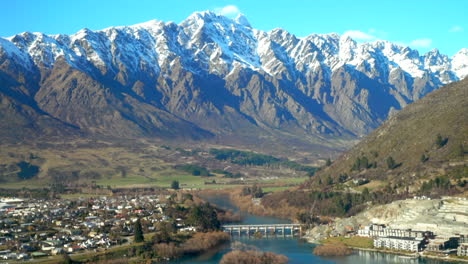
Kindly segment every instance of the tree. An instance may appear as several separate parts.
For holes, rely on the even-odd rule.
[[[327,176],[326,183],[327,181],[327,185],[332,185],[333,183],[333,179],[329,176]]]
[[[370,162],[366,156],[363,156],[361,157],[356,158],[356,160],[351,169],[352,171],[357,170],[359,171],[363,169],[367,169],[371,167],[373,165],[368,163]]]
[[[448,141],[448,138],[443,138],[439,133],[436,137],[435,143],[438,148],[440,148],[444,146],[445,146]]]
[[[422,163],[426,162],[429,158],[424,154],[422,154],[421,158],[421,162],[424,162]]]
[[[327,167],[331,165],[332,163],[330,158],[327,158],[325,166],[326,164]]]
[[[345,174],[340,174],[339,177],[339,181],[340,183],[344,183],[348,178],[348,176],[345,172]]]
[[[62,263],[65,264],[72,264],[73,262],[68,254],[64,253],[66,254],[63,254],[62,259]]]
[[[193,201],[193,195],[189,193],[184,193],[183,196],[182,195],[184,201],[187,200]]]
[[[134,242],[138,243],[140,242],[144,242],[144,239],[143,232],[140,219],[138,218],[134,225]]]
[[[252,195],[253,198],[261,198],[264,194],[262,188],[257,186],[255,183],[252,187],[245,187],[242,189],[242,193],[245,197],[247,195]]]
[[[369,162],[367,157],[365,156],[364,155],[361,159],[361,164],[360,169],[365,169],[369,168]]]
[[[173,189],[178,190],[180,188],[179,183],[179,181],[175,180],[173,182],[172,180],[171,187]]]
[[[213,207],[208,203],[206,203],[201,205],[195,206],[191,209],[187,218],[187,223],[198,228],[198,230],[202,231],[219,230],[220,226],[221,226],[220,222],[217,217],[217,213]]]
[[[464,157],[465,152],[463,144],[459,144],[459,145],[456,150],[456,155],[462,157]]]
[[[157,244],[158,243],[168,243],[172,241],[171,237],[171,233],[174,233],[176,229],[174,224],[170,222],[166,222],[164,221],[158,223],[156,229],[158,231],[153,237],[153,243]]]
[[[252,188],[252,196],[255,198],[261,198],[263,195],[264,194],[262,188],[257,186],[255,183]]]
[[[394,157],[389,156],[391,157],[388,157],[386,163],[387,161],[387,165],[389,169],[394,169],[396,166],[396,164],[393,158]]]
[[[367,196],[368,198],[370,193],[368,188],[366,187],[365,187],[362,192],[362,194],[365,200],[366,198],[367,200]]]
[[[20,161],[20,162],[16,164],[19,168],[20,170],[17,174],[18,178],[22,180],[26,180],[31,178],[35,176],[39,173],[40,169],[40,167],[29,163],[24,161]]]

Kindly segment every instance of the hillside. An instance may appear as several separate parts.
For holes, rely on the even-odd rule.
[[[398,186],[398,191],[404,191],[407,187],[409,192],[415,192],[419,190],[423,182],[440,175],[449,175],[453,184],[468,177],[467,166],[468,126],[468,78],[459,82],[453,83],[431,93],[424,98],[408,106],[386,122],[358,144],[333,162],[330,166],[323,169],[311,183],[312,187],[320,181],[325,182],[328,177],[332,178],[335,184],[342,182],[346,182],[352,179],[359,179],[372,181],[365,186],[371,189],[381,188],[390,184]],[[392,165],[390,158],[394,161]]]
[[[280,214],[285,217],[295,218],[302,222],[308,223],[321,221],[317,216],[343,217],[353,215],[372,205],[386,204],[394,201],[422,195],[434,198],[445,195],[468,196],[468,161],[466,153],[468,142],[468,79],[445,86],[431,93],[422,99],[408,106],[387,121],[357,145],[334,161],[328,167],[324,167],[299,188],[265,195],[261,202],[261,208],[252,208],[253,211],[269,214]]]
[[[375,129],[393,113],[443,85],[466,77],[468,49],[462,49],[451,58],[435,49],[423,55],[408,47],[386,41],[359,43],[347,36],[335,34],[314,34],[300,38],[282,29],[275,29],[268,32],[254,29],[243,15],[234,20],[208,11],[194,13],[179,24],[155,20],[131,26],[115,27],[95,31],[84,29],[72,35],[49,35],[26,32],[0,39],[0,122],[5,129],[0,130],[0,142],[44,139],[48,136],[79,136],[87,138],[99,137],[121,139],[152,138],[179,141],[203,140],[218,144],[249,146],[254,148],[287,149],[292,146],[310,151],[331,153],[349,148],[358,139]]]

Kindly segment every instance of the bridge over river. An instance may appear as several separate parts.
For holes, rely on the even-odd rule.
[[[302,226],[299,224],[259,224],[251,225],[245,224],[247,225],[223,225],[222,230],[231,234],[231,235],[235,234],[242,235],[244,234],[249,236],[254,234],[259,233],[266,236],[272,235],[277,236],[275,235],[284,236],[302,236]]]

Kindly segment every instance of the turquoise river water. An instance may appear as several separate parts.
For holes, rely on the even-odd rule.
[[[374,252],[362,251],[355,251],[352,255],[344,257],[330,257],[325,258],[313,255],[312,251],[315,245],[303,241],[297,238],[287,237],[250,238],[246,236],[233,236],[231,242],[225,245],[219,247],[197,257],[188,259],[184,259],[168,262],[172,264],[217,264],[221,260],[222,256],[240,245],[244,247],[254,248],[263,251],[269,251],[285,255],[289,258],[289,264],[305,264],[309,263],[326,264],[336,263],[341,264],[395,264],[399,263],[406,264],[435,264],[450,263],[437,260],[427,259],[406,259],[397,255]],[[290,223],[290,220],[281,219],[270,217],[255,216],[250,214],[243,213],[244,218],[241,224],[273,224]],[[218,195],[214,196],[208,196],[203,198],[226,209],[238,210],[229,201],[225,195]]]

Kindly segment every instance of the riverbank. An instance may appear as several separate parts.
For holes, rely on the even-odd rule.
[[[260,216],[268,217],[272,217],[280,219],[286,219],[292,221],[297,221],[296,217],[301,210],[282,204],[275,208],[266,208],[261,205],[261,198],[254,198],[250,195],[242,195],[242,188],[231,188],[229,189],[205,190],[204,189],[203,193],[197,192],[202,197],[207,197],[211,195],[224,195],[228,198],[230,203],[236,207],[239,211],[246,212],[253,215]]]
[[[433,255],[425,254],[422,252],[414,253],[416,252],[411,252],[397,251],[381,249],[372,248],[368,248],[350,247],[354,250],[366,251],[371,252],[376,252],[380,253],[396,255],[409,257],[424,258],[438,260],[446,262],[461,262],[468,263],[468,258],[450,257],[446,257]]]
[[[468,258],[462,258],[455,256],[449,257],[443,256],[439,256],[422,252],[416,252],[402,251],[383,249],[373,247],[373,241],[371,238],[354,236],[349,238],[343,237],[332,237],[328,238],[320,243],[315,243],[313,244],[326,245],[332,245],[339,244],[348,246],[350,249],[357,250],[373,252],[403,256],[410,258],[422,258],[435,259],[448,262],[454,262],[452,261],[461,262],[468,262]]]

